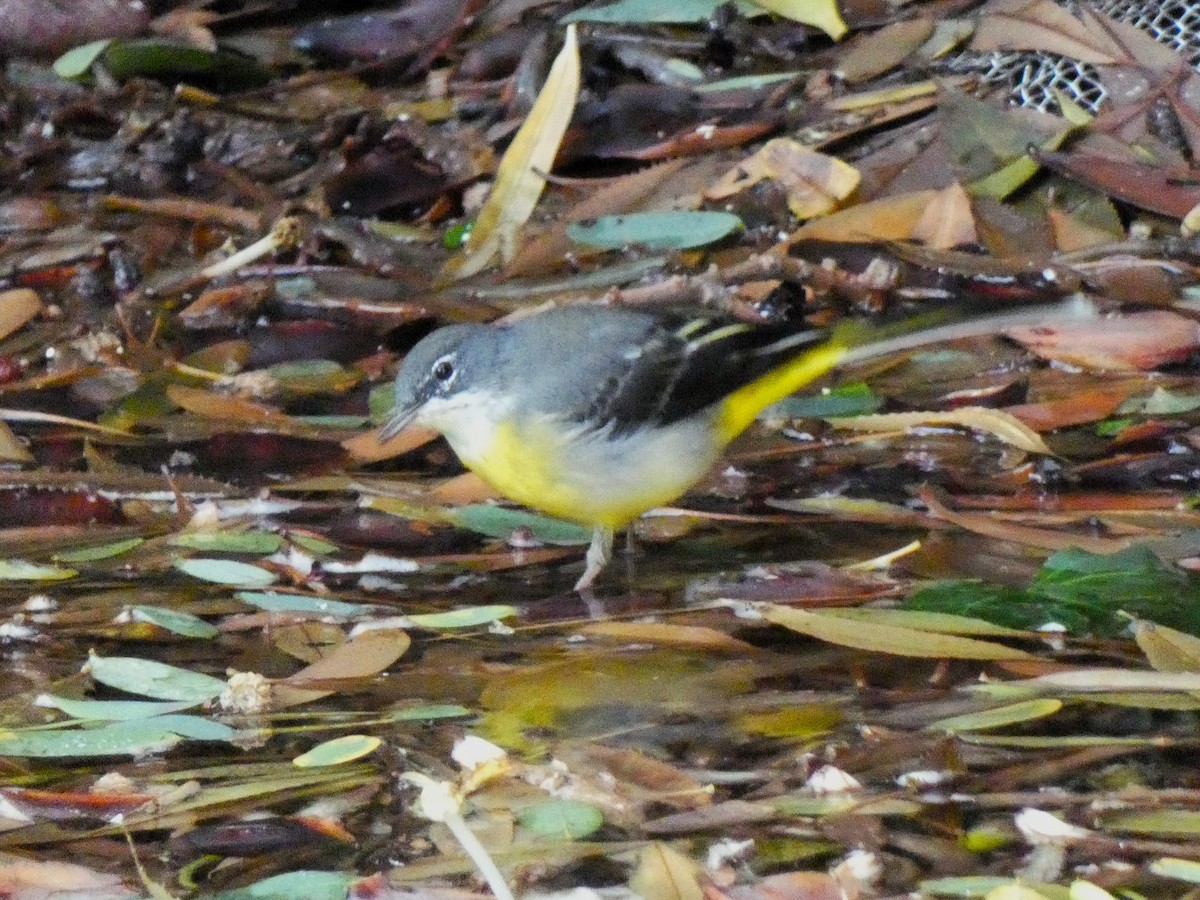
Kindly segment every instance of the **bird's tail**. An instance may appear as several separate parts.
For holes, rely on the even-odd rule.
[[[1096,317],[1098,312],[1094,304],[1082,296],[1076,296],[1058,304],[1034,306],[947,322],[941,313],[915,317],[900,323],[883,327],[851,323],[834,329],[827,340],[807,349],[729,395],[721,405],[719,424],[724,441],[730,441],[748,427],[764,409],[792,394],[841,365],[857,363],[938,343],[999,334],[1021,327],[1052,326]]]

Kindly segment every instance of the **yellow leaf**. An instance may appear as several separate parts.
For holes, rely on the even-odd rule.
[[[1200,638],[1168,627],[1142,620],[1135,620],[1133,627],[1136,642],[1153,668],[1161,672],[1200,672]]]
[[[765,604],[759,609],[767,621],[826,642],[868,651],[928,659],[954,658],[959,659],[1029,659],[1030,653],[996,643],[896,626],[877,624],[865,629],[862,623],[785,606]]]
[[[697,863],[666,844],[655,842],[644,848],[637,869],[630,880],[630,887],[645,900],[703,900],[704,892],[699,882],[701,871]]]
[[[452,279],[461,279],[476,274],[489,264],[498,253],[506,264],[515,256],[518,232],[533,212],[545,185],[546,175],[551,169],[575,107],[580,83],[580,63],[576,33],[576,25],[568,25],[565,41],[526,120],[517,133],[501,161],[492,190],[478,215],[470,237],[462,253],[448,262],[442,274]]]
[[[836,41],[845,35],[848,29],[838,10],[835,0],[752,0],[753,4],[775,14],[819,29]]]
[[[945,412],[920,411],[829,419],[830,424],[836,428],[872,432],[900,431],[921,426],[959,426],[989,433],[1006,443],[1028,452],[1049,455],[1053,455],[1050,449],[1036,432],[1014,416],[1004,411],[982,407],[965,407]]]
[[[955,182],[938,193],[914,225],[911,237],[929,247],[937,249],[949,249],[959,246],[977,243],[978,239],[970,197],[959,183]]]
[[[719,200],[746,189],[766,178],[778,181],[787,193],[789,209],[801,220],[831,213],[858,187],[861,177],[857,170],[836,158],[810,149],[791,139],[777,138],[767,142],[762,148],[735,166],[705,192],[706,199]]]
[[[791,240],[821,240],[855,242],[888,241],[909,240],[914,226],[926,208],[938,195],[939,191],[925,190],[912,193],[887,197],[854,205],[827,216],[805,223],[792,235]]]

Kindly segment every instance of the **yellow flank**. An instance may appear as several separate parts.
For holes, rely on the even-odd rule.
[[[713,443],[709,424],[696,421],[668,426],[649,433],[613,438],[605,433],[562,433],[547,420],[498,423],[487,446],[473,458],[461,460],[505,497],[560,518],[618,530],[647,510],[674,501],[707,472],[721,448]]]
[[[850,348],[846,335],[835,333],[828,341],[784,363],[729,395],[721,402],[716,424],[718,429],[722,446],[729,443],[746,429],[764,409],[790,395],[830,371],[844,359]]]

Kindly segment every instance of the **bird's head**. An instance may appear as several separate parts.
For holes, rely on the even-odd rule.
[[[404,359],[395,381],[395,404],[390,417],[378,436],[382,442],[388,440],[410,423],[427,426],[453,437],[456,415],[461,411],[472,411],[480,402],[485,403],[489,373],[494,368],[498,331],[493,326],[468,324],[444,327],[430,334],[416,344]]]

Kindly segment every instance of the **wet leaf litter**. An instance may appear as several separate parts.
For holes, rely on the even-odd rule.
[[[41,3],[10,3],[0,122],[9,152],[0,164],[0,602],[5,694],[0,703],[0,880],[14,896],[380,897],[401,892],[519,896],[581,887],[646,897],[870,896],[1181,896],[1197,881],[1193,772],[1200,665],[1195,600],[1197,513],[1194,127],[1197,41],[1186,9],[1116,1],[1068,8],[1040,0],[877,8],[865,3],[617,3],[359,5],[330,20],[315,4],[135,5],[59,28]],[[1058,304],[1082,293],[1096,315],[919,347],[835,369],[768,411],[695,486],[630,523],[633,539],[585,595],[573,592],[591,529],[506,503],[431,431],[404,430],[381,444],[398,366],[420,339],[442,325],[514,321],[547,307],[598,304],[717,323],[700,328],[879,329]]]

